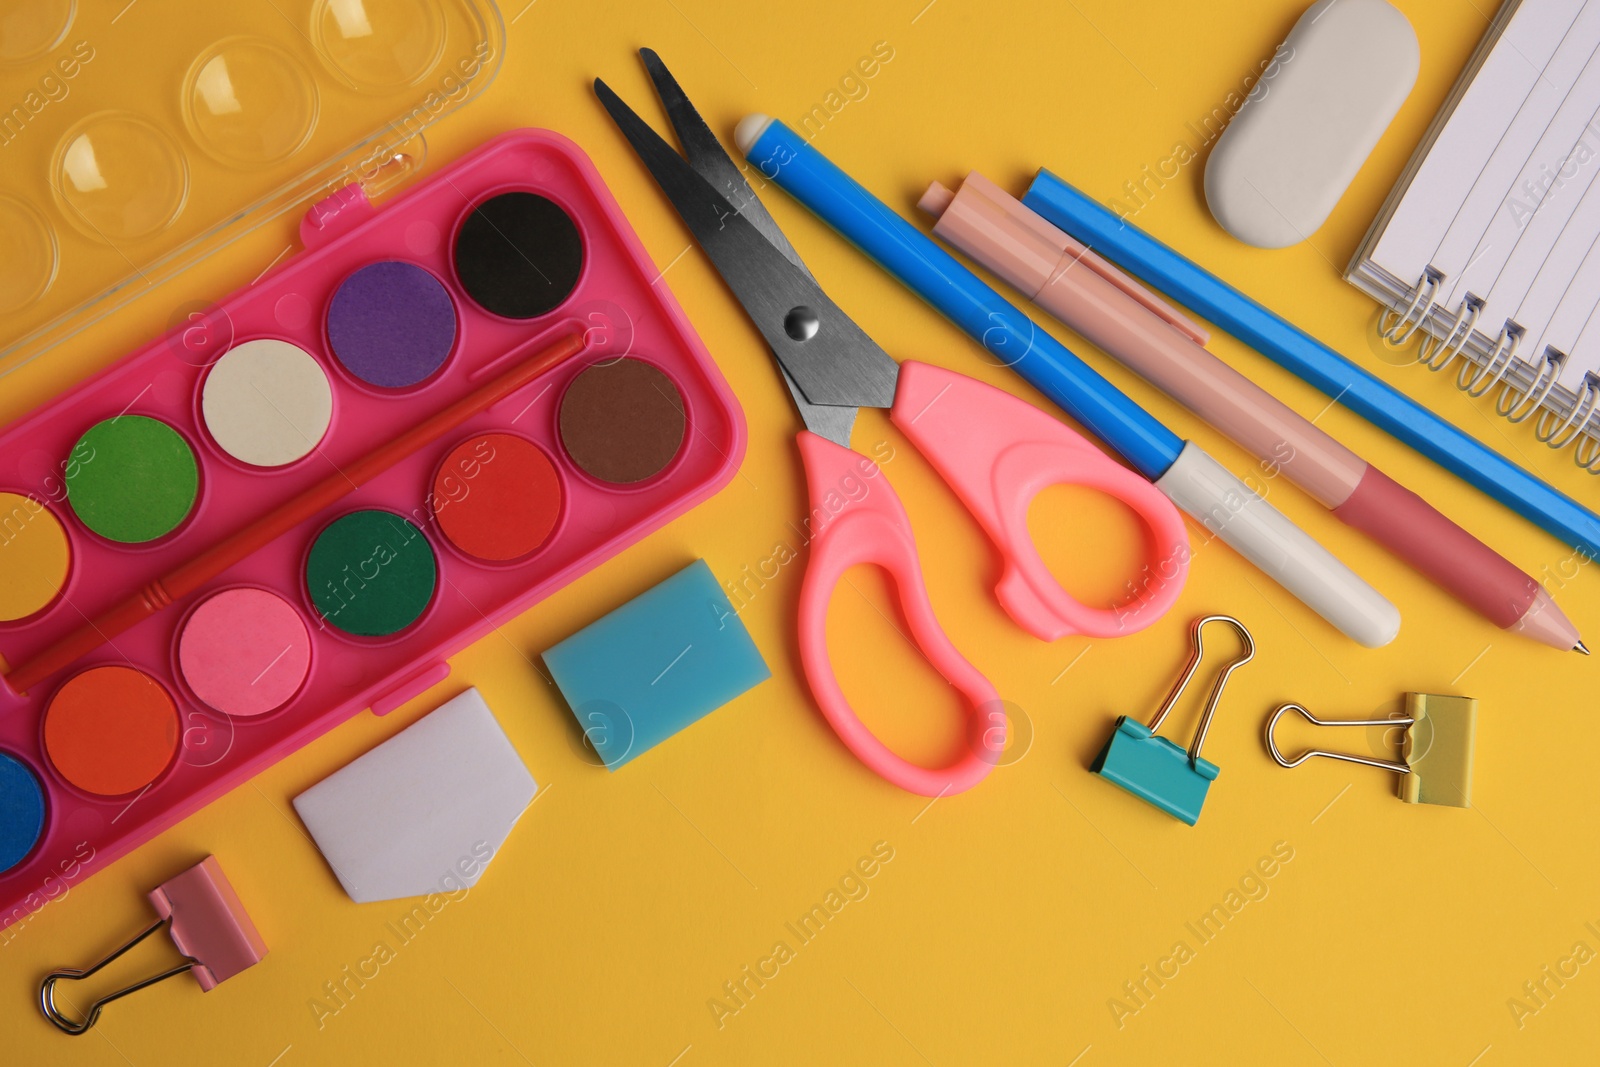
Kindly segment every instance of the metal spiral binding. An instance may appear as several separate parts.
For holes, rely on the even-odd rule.
[[[1587,424],[1591,414],[1600,400],[1600,377],[1591,371],[1585,374],[1581,394],[1568,421],[1573,423],[1576,428],[1570,436],[1557,443],[1546,442],[1552,447],[1559,448],[1576,438],[1573,456],[1575,464],[1591,474],[1600,474],[1600,441],[1595,434],[1588,431]],[[1587,408],[1583,405],[1587,399]]]
[[[1548,406],[1568,356],[1552,346],[1547,346],[1530,381],[1522,387],[1526,373],[1516,362],[1517,348],[1527,332],[1519,323],[1507,318],[1481,364],[1469,358],[1458,368],[1456,387],[1476,400],[1498,385],[1502,387],[1495,401],[1496,413],[1513,423],[1522,423],[1538,412],[1533,434],[1541,443],[1558,450],[1572,445],[1574,463],[1591,474],[1600,475],[1600,427],[1590,429],[1590,421],[1600,414],[1600,375],[1589,371],[1565,415],[1561,413],[1562,402]],[[1442,336],[1423,328],[1437,307],[1432,300],[1441,290],[1445,274],[1430,264],[1397,305],[1385,309],[1377,325],[1378,336],[1392,346],[1403,346],[1415,333],[1422,331],[1416,362],[1435,372],[1444,371],[1466,352],[1487,302],[1469,291],[1463,299],[1448,330]]]
[[[1484,305],[1484,301],[1474,294],[1468,293],[1457,313],[1455,320],[1446,336],[1442,339],[1425,333],[1420,342],[1417,361],[1433,372],[1442,371],[1461,353],[1471,336]]]
[[[1600,441],[1591,435],[1585,434],[1574,449],[1574,462],[1581,468],[1591,474],[1600,475]]]
[[[1584,378],[1580,393],[1567,417],[1555,428],[1546,427],[1547,421],[1553,421],[1554,409],[1542,410],[1534,431],[1536,438],[1552,449],[1561,449],[1572,443],[1587,424],[1596,404],[1600,399],[1600,379],[1592,372],[1587,372]],[[1593,442],[1592,436],[1585,439]]]
[[[1412,289],[1409,303],[1403,313],[1398,313],[1391,309],[1385,311],[1378,324],[1379,336],[1394,346],[1404,345],[1423,322],[1445,275],[1430,265]],[[1412,321],[1414,312],[1417,317]]]
[[[1566,355],[1552,346],[1546,346],[1534,378],[1525,391],[1518,393],[1511,382],[1505,383],[1495,403],[1497,413],[1514,425],[1523,422],[1541,406],[1555,385]]]
[[[1524,332],[1522,326],[1508,319],[1500,331],[1485,363],[1480,367],[1474,367],[1469,361],[1458,374],[1457,387],[1475,399],[1483,396],[1502,378],[1512,365],[1516,351]],[[1504,349],[1504,361],[1500,363],[1500,352]]]

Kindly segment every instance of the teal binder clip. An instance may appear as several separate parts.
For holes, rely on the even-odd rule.
[[[1183,673],[1148,726],[1123,716],[1118,719],[1113,733],[1090,770],[1189,825],[1196,824],[1211,784],[1219,772],[1218,766],[1199,756],[1224,688],[1232,672],[1255,657],[1255,645],[1249,632],[1239,620],[1225,615],[1207,615],[1196,620],[1191,627],[1192,652]],[[1193,740],[1187,752],[1172,741],[1155,735],[1198,669],[1203,656],[1202,631],[1207,622],[1226,622],[1236,629],[1244,641],[1245,652],[1225,666],[1208,697]]]

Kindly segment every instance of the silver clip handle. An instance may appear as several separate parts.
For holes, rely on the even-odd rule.
[[[170,916],[159,920],[94,965],[86,969],[63,968],[49,974],[41,981],[39,997],[41,1011],[50,1022],[69,1035],[80,1035],[86,1032],[96,1023],[104,1006],[110,1002],[191,969],[199,962],[187,956],[182,963],[104,996],[90,1004],[81,1022],[72,1020],[63,1013],[55,1003],[55,985],[60,980],[75,981],[88,978],[107,966],[160,929],[167,927],[171,921]]]
[[[1309,749],[1292,760],[1285,757],[1275,744],[1274,729],[1279,720],[1286,712],[1295,711],[1313,725],[1326,727],[1349,726],[1409,726],[1417,720],[1409,717],[1354,720],[1320,720],[1299,704],[1287,703],[1277,708],[1266,725],[1265,740],[1272,758],[1284,768],[1294,768],[1315,756],[1356,763],[1404,774],[1410,773],[1410,767],[1403,762],[1388,761],[1319,749]]]
[[[1188,753],[1191,767],[1198,758],[1225,686],[1232,673],[1238,668],[1253,659],[1256,649],[1252,636],[1240,620],[1227,615],[1213,614],[1196,619],[1191,627],[1191,655],[1181,676],[1148,725],[1154,734],[1173,708],[1197,670],[1203,657],[1202,627],[1212,622],[1223,622],[1229,624],[1240,634],[1245,646],[1244,654],[1226,664],[1209,695]]]

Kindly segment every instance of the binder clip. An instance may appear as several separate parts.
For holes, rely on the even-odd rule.
[[[1272,758],[1284,768],[1294,768],[1315,755],[1390,770],[1400,775],[1398,796],[1406,802],[1470,808],[1471,783],[1477,699],[1449,695],[1406,693],[1406,716],[1380,719],[1346,720],[1321,720],[1300,705],[1291,703],[1278,707],[1266,724],[1265,739]],[[1311,748],[1291,760],[1284,757],[1274,742],[1274,729],[1281,716],[1294,710],[1315,726],[1405,727],[1399,762]]]
[[[96,1023],[105,1004],[186,971],[192,971],[203,992],[262,960],[268,950],[214,856],[208,856],[204,861],[155,888],[148,896],[159,917],[155,923],[88,969],[59,969],[44,977],[40,987],[40,1008],[47,1019],[67,1034],[82,1035]],[[165,926],[185,961],[92,1002],[80,1023],[65,1016],[54,1001],[57,981],[74,981],[89,978]]]
[[[1207,615],[1196,620],[1191,627],[1192,652],[1183,673],[1148,725],[1120,716],[1110,739],[1090,767],[1092,771],[1191,826],[1197,822],[1211,782],[1218,776],[1219,768],[1199,755],[1224,688],[1233,671],[1253,659],[1256,649],[1250,633],[1240,621],[1227,615]],[[1209,695],[1192,742],[1187,752],[1172,741],[1155,734],[1193,677],[1203,657],[1202,628],[1210,622],[1226,622],[1238,631],[1246,648],[1242,655],[1226,664]]]

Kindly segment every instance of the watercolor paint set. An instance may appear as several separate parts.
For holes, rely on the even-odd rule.
[[[48,886],[88,875],[355,713],[389,711],[448,676],[446,658],[718,490],[742,459],[746,433],[738,404],[588,158],[559,134],[523,129],[497,138],[378,209],[353,185],[314,205],[300,227],[304,252],[0,433],[0,653],[9,669],[0,711],[0,928],[41,904]],[[145,604],[150,616],[57,671],[18,669],[114,607],[343,472],[563,340],[573,353],[373,477],[355,477],[339,498],[172,604]]]

